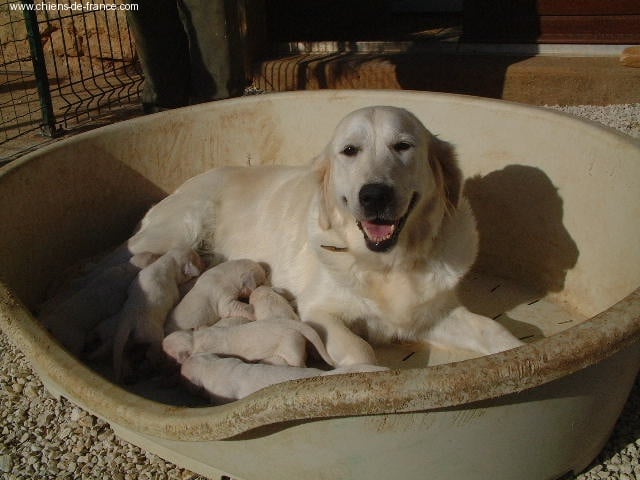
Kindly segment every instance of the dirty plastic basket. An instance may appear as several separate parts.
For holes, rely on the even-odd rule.
[[[635,141],[611,130],[552,111],[502,102],[454,95],[389,91],[319,91],[258,96],[217,102],[144,117],[82,134],[35,152],[0,170],[0,327],[23,352],[48,389],[67,398],[110,423],[118,435],[173,462],[213,478],[266,479],[298,478],[409,479],[550,479],[585,468],[604,445],[625,402],[640,366],[640,145]],[[482,249],[474,270],[460,287],[462,301],[474,311],[496,318],[529,343],[521,348],[490,356],[450,363],[422,351],[407,353],[406,347],[380,351],[385,363],[398,368],[387,372],[315,378],[275,385],[238,402],[216,407],[191,408],[171,406],[139,396],[109,382],[62,349],[29,312],[43,299],[47,285],[63,268],[125,240],[148,207],[190,177],[217,165],[304,164],[323,149],[339,119],[358,107],[383,104],[404,107],[414,112],[434,134],[455,144],[467,181],[465,187],[478,218]]]

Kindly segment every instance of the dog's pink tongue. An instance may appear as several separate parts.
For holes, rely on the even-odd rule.
[[[382,224],[377,224],[370,222],[362,222],[362,226],[366,232],[369,238],[374,241],[380,241],[385,240],[392,236],[395,229],[395,225],[393,224],[388,225]]]

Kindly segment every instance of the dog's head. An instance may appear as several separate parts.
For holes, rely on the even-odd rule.
[[[352,112],[340,122],[331,141],[313,164],[322,174],[320,224],[323,229],[329,229],[336,218],[352,222],[360,229],[365,245],[372,252],[386,252],[392,250],[396,244],[404,238],[411,244],[410,236],[426,235],[428,230],[437,230],[437,225],[432,225],[434,215],[439,223],[444,212],[457,208],[461,186],[461,173],[457,166],[451,146],[433,136],[414,115],[407,111],[396,107],[379,106],[365,108]]]

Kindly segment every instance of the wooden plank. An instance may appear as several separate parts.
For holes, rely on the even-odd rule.
[[[636,0],[536,0],[536,10],[539,15],[628,15],[640,14],[640,1]]]
[[[592,43],[631,44],[640,43],[640,12],[621,15],[607,14],[586,15],[586,10],[590,7],[595,10],[594,2],[590,0],[566,0],[554,2],[556,11],[568,12],[579,7],[584,7],[582,14],[552,15],[540,15],[537,9],[544,6],[550,12],[551,0],[522,0],[518,1],[496,0],[475,0],[465,2],[463,35],[462,40],[468,42],[541,43]],[[640,1],[636,0],[631,4],[625,0],[612,0],[603,3],[615,10],[630,12],[634,9],[640,11]]]
[[[640,43],[640,14],[634,15],[586,16],[540,16],[540,32],[538,41],[542,43],[586,43],[617,44]]]

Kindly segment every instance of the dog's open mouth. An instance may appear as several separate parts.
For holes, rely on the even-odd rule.
[[[397,242],[400,234],[408,217],[418,201],[418,194],[414,193],[405,214],[397,220],[391,222],[383,219],[378,219],[357,221],[357,225],[363,233],[366,245],[369,249],[375,252],[385,252],[391,249]]]

